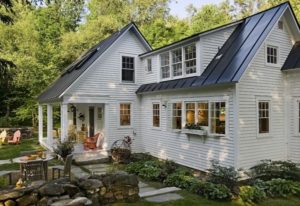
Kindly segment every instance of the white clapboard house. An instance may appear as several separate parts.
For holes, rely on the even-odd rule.
[[[128,135],[134,138],[132,148],[134,152],[146,152],[160,158],[173,160],[177,163],[201,170],[209,169],[211,160],[219,160],[221,165],[248,168],[264,159],[300,161],[300,33],[299,26],[290,4],[284,3],[270,9],[229,24],[207,31],[195,34],[189,37],[157,49],[152,48],[134,23],[129,24],[92,48],[67,68],[50,87],[38,97],[39,107],[39,142],[50,149],[57,139],[53,137],[53,105],[60,105],[61,125],[59,136],[63,142],[69,138],[68,129],[73,126],[77,133],[81,131],[83,123],[87,130],[86,137],[102,131],[105,137],[103,150],[109,150],[114,141]],[[47,136],[43,135],[43,106],[47,107]],[[196,124],[202,128],[191,129]],[[78,145],[82,144],[79,138]]]

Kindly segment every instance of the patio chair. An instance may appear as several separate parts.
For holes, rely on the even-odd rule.
[[[39,161],[30,161],[22,165],[23,174],[22,174],[24,179],[32,181],[45,179],[44,174],[44,165],[42,160],[37,160]]]
[[[6,130],[5,130],[1,132],[0,137],[0,145],[3,144],[5,144],[7,140],[7,134]]]
[[[84,142],[84,148],[85,150],[90,149],[94,149],[98,148],[102,149],[103,142],[104,138],[104,135],[101,133],[97,133],[95,136],[86,138]]]
[[[67,156],[65,161],[64,165],[60,165],[54,166],[52,168],[52,179],[56,178],[55,177],[55,173],[57,170],[58,174],[58,178],[60,178],[61,176],[61,170],[63,173],[62,177],[68,177],[71,178],[71,167],[73,156],[72,154],[71,154]]]
[[[11,144],[19,144],[20,142],[21,137],[21,133],[20,130],[18,130],[14,133],[13,138],[12,140],[8,140],[8,143]]]

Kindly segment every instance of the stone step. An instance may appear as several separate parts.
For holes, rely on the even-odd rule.
[[[100,158],[101,157],[89,158],[81,158],[83,157],[76,158],[75,156],[74,161],[74,163],[78,165],[89,165],[96,164],[107,163],[109,162],[109,158],[108,157],[104,157]]]
[[[142,193],[158,190],[156,188],[150,187],[141,187],[143,188],[139,188],[139,195],[144,194]]]
[[[141,198],[142,197],[143,198],[153,196],[164,194],[174,192],[179,191],[182,189],[175,187],[167,187],[159,189],[152,191],[144,192],[139,194]]]
[[[149,197],[145,198],[146,201],[151,202],[160,203],[164,202],[177,200],[182,199],[184,198],[180,195],[175,193],[168,193],[166,194],[165,194],[154,196]]]

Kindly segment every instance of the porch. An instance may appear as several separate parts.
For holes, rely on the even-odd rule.
[[[66,141],[72,141],[74,144],[74,154],[91,153],[98,153],[103,155],[107,155],[106,151],[108,148],[106,141],[107,135],[107,114],[108,106],[104,103],[49,103],[45,104],[39,104],[39,140],[40,144],[50,150],[54,150],[53,149],[59,140],[63,142]],[[98,148],[90,151],[84,149],[84,142],[87,137],[91,137],[100,132],[104,138],[102,149]]]

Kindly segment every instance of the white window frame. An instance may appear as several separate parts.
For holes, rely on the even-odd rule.
[[[124,53],[121,53],[120,56],[120,83],[123,84],[135,84],[136,82],[136,77],[137,71],[136,73],[137,64],[136,59],[137,61],[136,55]],[[123,70],[122,59],[124,57],[132,57],[134,60],[134,75],[133,82],[129,81],[123,81],[122,78],[122,68]]]
[[[161,127],[161,110],[162,112],[161,108],[162,106],[160,102],[156,101],[154,101],[154,103],[153,101],[151,105],[152,107],[151,106],[152,114],[152,128],[155,129],[160,129]],[[158,104],[159,106],[159,126],[158,127],[153,125],[153,117],[154,119],[153,110],[153,106],[154,104]]]
[[[160,72],[159,71],[160,75],[160,79],[164,81],[169,80],[172,78],[172,71],[171,66],[172,68],[171,61],[171,55],[169,51],[167,52],[161,53],[159,56],[159,62],[160,68],[159,66]],[[163,78],[163,76],[162,67],[167,67],[167,65],[162,66],[161,61],[162,59],[162,55],[163,55],[167,54],[168,52],[169,58],[169,65],[168,63],[169,69],[169,77],[167,77]]]
[[[173,79],[182,77],[184,73],[183,68],[183,55],[184,55],[182,47],[180,47],[175,49],[174,49],[170,51],[171,61],[171,67],[170,72],[171,70],[171,76]],[[176,51],[180,51],[181,53],[181,61],[175,62],[173,60],[173,53]],[[174,72],[174,66],[177,65],[181,65],[181,75],[176,75],[175,77]]]
[[[197,74],[197,69],[198,71],[197,66],[197,47],[196,42],[191,44],[190,44],[183,47],[183,73],[186,77],[193,76],[196,74]],[[185,50],[186,47],[190,47],[188,46],[193,46],[195,47],[196,57],[193,59],[186,60],[185,55],[186,55]],[[187,61],[191,61],[194,60],[196,61],[196,66],[195,64],[196,71],[193,73],[187,74],[186,71],[186,63]]]
[[[146,72],[148,73],[152,73],[153,67],[152,58],[147,58],[146,61]],[[150,67],[149,66],[149,61],[150,63]],[[149,71],[149,67],[150,69]]]
[[[299,115],[300,111],[300,97],[298,98],[297,98],[294,100],[295,104],[295,106],[293,107],[296,112],[294,113],[295,115],[295,121],[294,121],[296,125],[295,126],[295,134],[296,136],[300,136],[300,113]]]
[[[268,66],[272,66],[279,67],[280,65],[280,48],[278,44],[274,43],[266,43],[265,46],[265,64]],[[277,61],[276,65],[275,63],[269,63],[268,60],[268,55],[267,51],[268,47],[278,48],[277,49]]]
[[[208,115],[209,119],[208,126],[208,132],[209,136],[226,137],[224,136],[228,135],[229,131],[228,127],[229,115],[228,108],[229,110],[228,104],[228,100],[221,99],[219,100],[214,100],[208,101],[209,106],[208,107],[209,114]],[[211,103],[220,103],[223,102],[225,103],[225,134],[212,133],[211,130],[211,118],[212,120],[211,113]]]
[[[119,102],[118,103],[118,124],[120,129],[127,129],[132,128],[133,122],[133,103],[129,101],[121,101]],[[121,104],[129,104],[130,106],[130,125],[121,125],[121,120],[120,122],[121,118],[120,120],[121,116],[120,112],[121,110]]]
[[[257,132],[257,136],[258,138],[267,137],[271,137],[272,135],[272,104],[271,97],[256,97],[256,103],[255,101],[256,107],[256,122],[257,122],[256,126]],[[259,102],[268,102],[269,104],[269,132],[267,133],[259,133]]]
[[[184,121],[183,114],[185,113],[185,109],[184,102],[182,101],[173,101],[175,102],[171,102],[172,107],[171,110],[171,128],[173,132],[178,132],[182,130],[184,128],[185,122],[182,121]],[[174,108],[174,104],[176,104],[177,103],[181,103],[181,129],[177,129],[173,128],[173,124],[174,114],[173,116],[174,112],[173,114]]]

